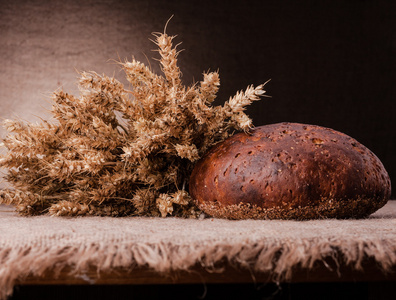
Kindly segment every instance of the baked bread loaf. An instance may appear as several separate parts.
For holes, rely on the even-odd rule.
[[[361,218],[369,215],[384,205],[389,200],[391,193],[390,179],[382,163],[371,151],[351,137],[331,129],[318,126],[293,123],[281,123],[254,128],[251,134],[239,133],[212,148],[196,165],[190,177],[189,190],[197,205],[201,210],[214,217],[233,219],[294,219],[301,220],[319,218]]]

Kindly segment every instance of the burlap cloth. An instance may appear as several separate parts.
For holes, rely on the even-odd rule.
[[[167,272],[173,270],[187,270],[198,263],[208,268],[220,261],[226,260],[242,268],[248,267],[256,271],[271,271],[277,278],[291,276],[291,268],[299,264],[303,267],[310,268],[314,262],[332,257],[358,269],[363,259],[368,257],[375,260],[383,270],[388,270],[396,264],[396,201],[390,201],[386,206],[367,219],[359,220],[266,221],[254,220],[233,221],[218,219],[208,219],[198,220],[171,218],[147,218],[135,217],[125,218],[91,217],[69,218],[41,216],[37,217],[19,217],[10,207],[0,206],[0,300],[11,294],[16,280],[28,275],[39,275],[51,268],[61,269],[67,267],[80,275],[94,266],[103,272],[119,267],[133,268],[137,266],[147,266],[159,272]]]

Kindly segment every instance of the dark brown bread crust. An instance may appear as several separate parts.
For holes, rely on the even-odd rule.
[[[331,129],[318,126],[293,123],[280,123],[255,128],[251,134],[239,133],[212,148],[195,166],[190,179],[190,194],[196,200],[197,206],[210,215],[221,218],[238,219],[254,218],[259,219],[308,219],[329,217],[344,218],[357,218],[366,217],[381,207],[389,200],[391,193],[390,179],[382,163],[371,151],[351,137]]]

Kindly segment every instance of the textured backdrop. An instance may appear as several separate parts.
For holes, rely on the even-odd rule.
[[[395,102],[396,8],[394,1],[301,1],[288,3],[284,1],[170,1],[151,0],[66,1],[19,0],[0,2],[0,118],[18,117],[34,122],[38,116],[48,118],[49,98],[52,92],[61,87],[72,93],[78,93],[75,83],[77,78],[76,70],[93,70],[99,73],[113,74],[120,79],[124,78],[115,61],[133,57],[146,62],[146,56],[150,59],[153,69],[159,71],[156,61],[151,60],[158,55],[150,50],[156,48],[149,39],[152,32],[162,31],[167,20],[174,15],[167,29],[168,34],[178,35],[177,41],[184,43],[179,47],[186,50],[180,54],[180,63],[186,85],[199,80],[203,71],[219,69],[222,84],[217,102],[221,102],[249,84],[258,84],[272,78],[266,89],[272,98],[253,104],[249,112],[256,125],[287,121],[300,122],[325,126],[347,133],[368,147],[382,160],[392,179],[396,183],[396,106]]]

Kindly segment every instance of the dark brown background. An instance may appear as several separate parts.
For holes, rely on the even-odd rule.
[[[154,44],[149,41],[151,32],[162,31],[167,20],[174,15],[167,29],[168,34],[178,35],[176,42],[183,42],[180,63],[186,84],[200,80],[202,72],[209,69],[220,71],[221,85],[217,105],[249,84],[259,84],[271,78],[266,90],[273,97],[252,105],[248,112],[256,125],[287,121],[315,124],[330,127],[352,136],[372,150],[383,162],[394,182],[396,182],[396,107],[395,102],[396,6],[394,1],[177,1],[144,0],[126,1],[86,1],[0,0],[0,117],[6,118],[18,116],[30,121],[38,120],[32,115],[48,117],[45,111],[49,106],[47,99],[52,91],[60,87],[72,93],[79,93],[75,85],[77,76],[75,70],[92,70],[122,79],[123,75],[113,60],[129,58],[133,55],[139,60],[146,61],[144,54],[150,58],[157,57]],[[159,72],[156,61],[151,60],[152,68]]]

